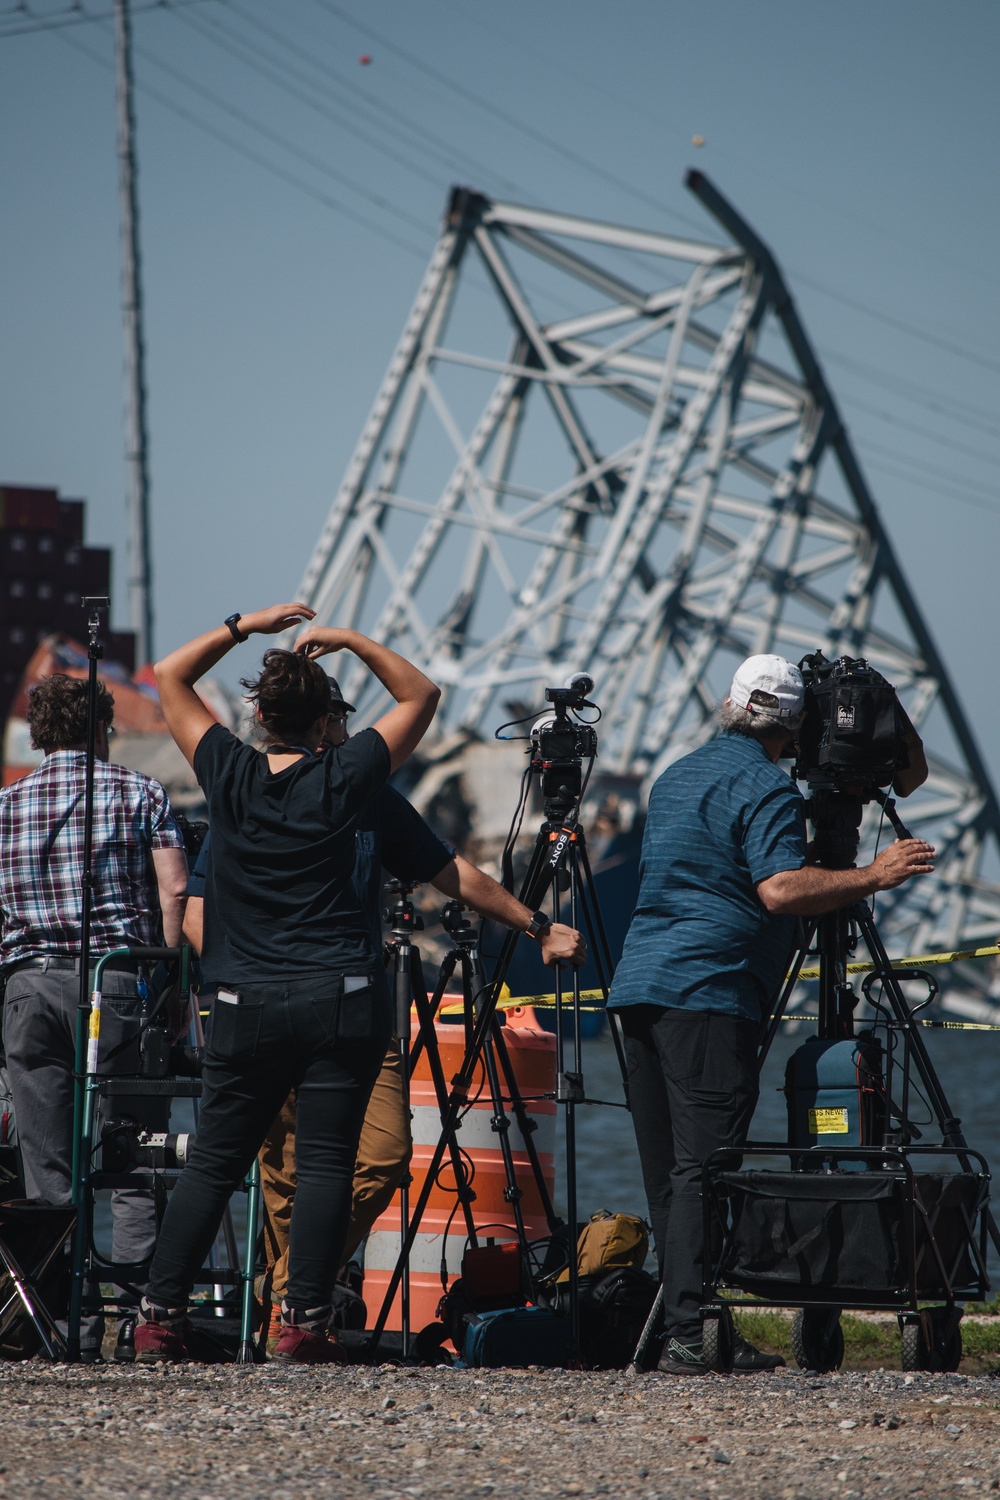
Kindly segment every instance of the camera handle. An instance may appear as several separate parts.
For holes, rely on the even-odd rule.
[[[895,800],[889,793],[875,787],[872,791],[873,800],[877,801],[884,811],[889,820],[898,839],[908,839],[914,836],[907,829],[897,813]]]

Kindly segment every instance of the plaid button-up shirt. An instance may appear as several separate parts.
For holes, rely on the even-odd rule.
[[[82,751],[52,751],[37,769],[0,792],[0,962],[6,966],[30,957],[56,954],[77,957],[81,931],[86,756]],[[183,848],[183,838],[172,815],[166,794],[159,782],[121,766],[99,761],[95,762],[91,950],[96,955],[124,945],[154,945],[162,942],[159,900],[151,853],[158,848]]]

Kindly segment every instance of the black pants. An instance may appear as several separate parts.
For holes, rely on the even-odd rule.
[[[149,1277],[147,1296],[152,1303],[173,1308],[185,1305],[196,1271],[204,1264],[229,1198],[250,1168],[271,1125],[292,1089],[297,1091],[296,1150],[297,1187],[290,1228],[288,1303],[299,1311],[328,1305],[347,1235],[357,1146],[369,1096],[382,1064],[391,1031],[391,1003],[380,965],[368,989],[345,995],[340,973],[241,986],[241,1004],[214,1000],[206,1044],[203,1105],[191,1157],[171,1195]]]
[[[715,1012],[632,1004],[618,1011],[625,1035],[629,1098],[664,1292],[665,1333],[685,1344],[700,1342],[703,1261],[702,1166],[711,1153],[722,1146],[742,1146],[746,1140],[758,1093],[757,1043],[760,1031],[756,1023]]]

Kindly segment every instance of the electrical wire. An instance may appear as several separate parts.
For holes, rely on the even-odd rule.
[[[49,17],[34,16],[28,4],[24,3],[11,8],[8,12],[0,12],[0,40],[10,37],[48,31],[62,30],[66,27],[114,19],[114,11],[87,12],[77,0],[63,12],[54,12]],[[164,0],[148,0],[148,3],[135,4],[134,0],[129,9],[132,16],[161,8]],[[4,15],[27,15],[34,24],[3,28]],[[218,2],[218,0],[173,0],[174,4],[186,7]]]
[[[474,91],[467,89],[366,23],[360,22],[332,0],[311,0],[315,6],[344,22],[363,35],[373,37],[379,44],[434,81],[528,138],[660,212],[669,214],[688,223],[693,222],[666,205],[662,200],[643,191],[618,173],[610,172],[537,129],[528,125]],[[960,346],[953,341],[934,334],[825,286],[788,266],[798,281],[825,296],[924,342],[985,368],[1000,372],[1000,362]],[[699,222],[699,234],[705,233]]]
[[[391,201],[371,191],[355,180],[266,126],[237,106],[227,102],[171,64],[165,62],[143,47],[134,47],[135,54],[196,94],[208,100],[214,107],[255,131],[272,143],[309,166],[356,193],[374,206],[392,214],[408,226],[422,232],[426,230],[425,222],[395,206]]]
[[[215,34],[217,28],[200,20],[177,12],[175,19],[189,29],[206,38],[222,52],[269,81],[300,103],[364,142],[410,173],[437,187],[441,184],[439,176],[424,169],[417,162],[382,144],[326,102],[317,101],[285,81],[270,63],[257,61],[252,54],[260,51],[238,40],[232,42]],[[174,13],[173,0],[167,0],[166,9],[169,15]],[[151,59],[159,66],[166,66],[155,59]],[[307,81],[307,88],[316,87]]]
[[[619,190],[624,190],[657,211],[691,223],[666,205],[662,199],[642,191],[622,178],[620,174],[606,170],[589,159],[493,103],[480,94],[457,82],[395,43],[383,33],[376,30],[367,23],[363,24],[330,0],[311,0],[315,6],[345,23],[363,35],[373,37],[378,43],[435,82],[536,144],[542,146]]]
[[[761,166],[758,160],[747,159],[712,144],[712,154],[773,183],[794,196],[798,204],[805,199],[852,223],[862,226],[870,232],[894,241],[933,260],[944,263],[996,285],[998,278],[990,273],[967,264],[865,218],[804,187],[801,179],[791,182]],[[527,46],[523,37],[515,37],[485,18],[479,8],[475,14],[456,0],[448,0],[450,7],[479,28],[503,39],[512,47],[543,62],[548,69],[557,71],[592,90],[601,92],[620,109],[625,109],[663,130],[663,116],[637,104],[635,95],[626,96],[611,89],[602,80],[568,66],[557,55]],[[677,123],[673,128],[689,144],[690,134]]]
[[[355,106],[365,111],[374,125],[385,129],[385,119],[396,120],[407,133],[407,138],[424,141],[426,149],[452,171],[458,163],[464,162],[473,173],[499,181],[512,190],[517,192],[517,185],[497,175],[495,170],[420,123],[414,118],[383,99],[375,105],[366,93],[346,76],[325,62],[320,63],[315,55],[298,46],[254,15],[243,10],[231,0],[217,0],[226,10],[271,39],[294,57],[302,60],[321,76],[325,86],[332,78],[355,99]],[[292,74],[303,77],[300,71],[273,58],[275,65],[284,67]],[[213,16],[210,24],[222,31],[218,18]],[[253,46],[243,38],[244,46]]]
[[[138,85],[141,92],[171,112],[305,195],[343,218],[355,223],[426,263],[427,253],[329,195],[313,187],[300,178],[178,103],[145,81]],[[113,64],[107,59],[91,51],[77,39],[58,31],[58,38],[107,71],[114,71]]]

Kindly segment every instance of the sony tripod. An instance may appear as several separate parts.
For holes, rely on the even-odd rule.
[[[584,696],[593,687],[589,678],[579,678],[568,687],[546,689],[546,697],[553,706],[553,719],[533,728],[531,770],[540,780],[544,814],[520,894],[520,901],[534,911],[551,891],[555,922],[565,916],[574,928],[583,923],[594,957],[600,987],[606,999],[613,967],[578,810],[585,785],[583,761],[596,755],[597,737],[592,725],[569,718],[583,708],[595,708]],[[496,1009],[520,933],[507,934],[492,978],[478,990],[477,1002],[466,1016],[467,1038],[466,1053],[442,1112],[442,1130],[420,1194],[413,1212],[373,1335],[369,1353],[375,1353],[392,1302],[401,1283],[434,1182],[469,1102],[476,1071],[498,1031]],[[577,1252],[576,1107],[584,1101],[579,973],[573,968],[568,995],[561,964],[555,965],[556,1102],[564,1107],[565,1117],[569,1337],[567,1349],[569,1360],[578,1360],[580,1347],[579,1292]],[[624,1058],[615,1020],[611,1018],[612,1033],[624,1078]],[[568,1008],[571,1022],[568,1055],[563,1023]]]

